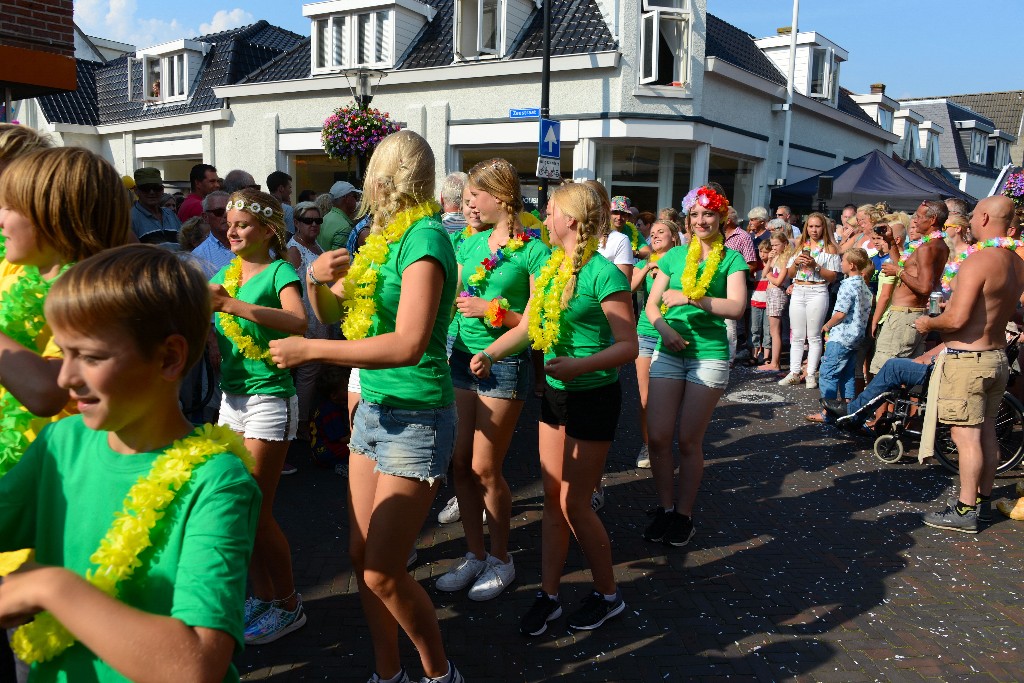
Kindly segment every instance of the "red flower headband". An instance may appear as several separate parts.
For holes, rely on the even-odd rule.
[[[724,214],[729,206],[728,200],[723,196],[710,187],[702,186],[696,191],[696,202],[705,208]]]

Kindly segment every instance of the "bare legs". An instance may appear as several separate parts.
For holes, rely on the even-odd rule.
[[[284,609],[291,611],[296,608],[297,600],[295,593],[289,544],[273,516],[273,505],[281,470],[289,445],[289,441],[270,441],[246,438],[245,444],[255,460],[253,475],[263,495],[249,573],[255,597],[265,602],[279,600]]]
[[[468,548],[480,560],[486,556],[482,517],[482,510],[487,510],[492,555],[502,562],[508,563],[508,540],[510,531],[511,491],[501,471],[524,401],[481,397],[474,391],[456,389],[456,402],[459,418],[459,424],[453,463],[453,472],[460,513]]]
[[[673,507],[681,514],[691,516],[704,469],[702,441],[713,411],[724,391],[689,382],[653,377],[650,381],[648,415],[649,449],[655,486],[660,506],[667,510]],[[678,423],[681,462],[678,480],[673,475],[672,441]]]
[[[568,551],[569,532],[575,536],[586,558],[593,577],[595,590],[607,595],[615,594],[616,586],[613,575],[609,538],[601,520],[590,504],[591,494],[601,478],[610,445],[609,441],[583,441],[566,436],[565,428],[541,422],[539,426],[539,445],[544,495],[542,526],[542,588],[548,595],[557,595]]]
[[[441,677],[449,670],[434,606],[426,592],[406,571],[406,561],[435,496],[438,485],[374,472],[374,461],[355,451],[350,456],[349,493],[351,534],[350,539],[350,554],[357,579],[360,597],[373,642],[377,674],[384,678],[394,677],[400,670],[398,626],[406,633],[418,651],[425,673],[430,677]]]
[[[650,376],[651,357],[638,356],[635,363],[640,400],[640,427],[643,443],[648,444],[647,415],[647,408]]]
[[[951,426],[951,436],[957,447],[959,457],[960,487],[959,501],[966,505],[975,506],[978,494],[991,496],[998,460],[998,445],[995,428],[995,418],[987,418],[980,426]]]

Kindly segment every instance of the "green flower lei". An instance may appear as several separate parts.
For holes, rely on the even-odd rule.
[[[26,266],[23,274],[8,291],[0,296],[0,332],[27,348],[34,349],[36,339],[46,325],[42,310],[51,285],[57,279],[46,281],[35,266]],[[25,433],[37,417],[21,404],[10,391],[3,391],[0,395],[0,476],[6,474],[20,459],[28,445],[28,439]],[[57,278],[71,266],[68,264],[62,267]]]

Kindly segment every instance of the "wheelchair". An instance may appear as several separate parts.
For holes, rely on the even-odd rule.
[[[923,384],[896,389],[887,401],[887,409],[875,423],[874,430],[876,437],[873,446],[873,455],[883,463],[892,464],[898,462],[910,449],[914,441],[919,441],[925,412],[930,373]],[[997,464],[997,473],[1008,471],[1019,465],[1024,457],[1024,406],[1011,392],[1005,391],[996,420],[996,433],[999,446],[999,460]],[[959,472],[959,461],[957,451],[950,434],[950,426],[938,423],[935,440],[935,458],[947,469],[955,474]],[[1011,369],[1008,387],[1019,380],[1019,372],[1012,369],[1019,352],[1018,344],[1014,341],[1006,350]]]

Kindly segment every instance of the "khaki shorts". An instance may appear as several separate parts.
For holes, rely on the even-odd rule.
[[[1007,357],[1003,349],[979,352],[947,353],[942,368],[942,376],[938,391],[938,420],[946,424],[969,426],[981,424],[987,418],[996,418],[1009,377]]]
[[[914,321],[924,314],[924,310],[912,311],[899,307],[894,307],[888,312],[886,321],[881,327],[875,342],[875,349],[869,369],[872,374],[878,374],[886,361],[892,358],[914,358],[924,353],[925,349],[925,336],[919,333],[914,326]]]

